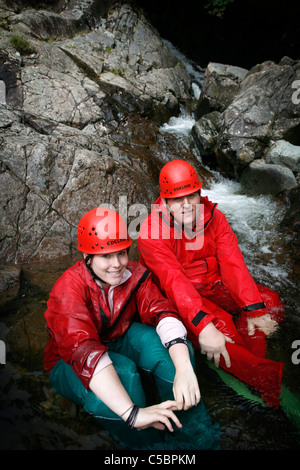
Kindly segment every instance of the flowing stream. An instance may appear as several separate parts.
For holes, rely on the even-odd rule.
[[[294,260],[286,252],[284,235],[276,228],[284,215],[284,207],[282,203],[269,196],[247,197],[238,182],[225,179],[216,172],[212,172],[215,181],[202,191],[224,212],[237,236],[247,264],[255,280],[277,290],[285,302],[286,320],[279,330],[269,342],[269,356],[285,363],[284,384],[293,396],[300,395],[299,375],[300,365],[292,361],[293,343],[300,339],[299,287],[293,272]],[[92,418],[53,394],[40,366],[28,371],[18,359],[0,366],[0,449],[117,449],[116,445]],[[225,382],[200,354],[196,353],[199,380],[202,396],[214,422],[221,424],[221,449],[236,450],[261,450],[300,449],[300,402],[291,401],[292,415],[282,409],[276,410],[265,407],[257,400],[248,399],[236,389]],[[47,298],[47,289],[73,260],[67,259],[34,268],[29,268],[23,278],[18,296],[5,308],[4,315],[13,322],[16,316],[33,307],[39,308],[42,316]],[[180,116],[172,119],[159,130],[161,134],[170,133],[188,145],[194,118],[183,110]],[[185,59],[188,70],[192,77],[195,96],[199,97],[203,75],[203,70]],[[30,269],[40,270],[39,286],[31,282]],[[0,323],[0,330],[5,336],[6,324]],[[201,162],[201,155],[196,158]]]

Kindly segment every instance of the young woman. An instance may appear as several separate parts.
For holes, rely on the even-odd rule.
[[[56,282],[50,294],[45,315],[50,339],[45,349],[44,366],[56,391],[82,407],[100,421],[103,427],[108,430],[120,445],[132,449],[217,448],[218,430],[211,422],[200,395],[198,383],[190,358],[193,353],[186,340],[186,331],[177,314],[153,283],[150,272],[139,264],[128,260],[128,250],[132,243],[123,220],[114,210],[99,208],[87,212],[80,221],[78,227],[78,248],[83,254],[83,259],[68,269]],[[148,406],[140,375],[141,369],[152,375],[161,403]],[[195,436],[195,420],[202,432]],[[174,411],[179,411],[180,418]]]

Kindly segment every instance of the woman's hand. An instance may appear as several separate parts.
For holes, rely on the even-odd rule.
[[[172,420],[177,427],[181,428],[182,426],[179,420],[173,411],[178,409],[175,401],[170,400],[154,405],[144,408],[139,408],[136,419],[134,423],[133,427],[137,429],[145,429],[151,426],[159,430],[163,430],[166,428],[171,432],[173,432]],[[131,410],[130,410],[122,417],[126,422],[126,420],[130,414]]]
[[[105,403],[111,410],[117,414],[126,422],[134,406],[131,400],[121,382],[112,363],[92,377],[89,385],[91,390],[97,395],[99,399]],[[169,400],[159,404],[144,408],[140,408],[137,413],[133,426],[134,428],[145,429],[151,426],[157,429],[162,430],[166,428],[173,432],[172,420],[178,428],[182,427],[181,423],[173,411],[178,409],[175,401]]]

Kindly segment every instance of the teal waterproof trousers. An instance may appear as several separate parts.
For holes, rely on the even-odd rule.
[[[187,449],[191,450],[206,449],[218,449],[219,429],[218,425],[213,425],[202,399],[198,405],[186,411],[182,410],[176,413],[183,426],[180,430],[173,424],[174,432],[170,434],[168,430],[160,431],[153,428],[142,430],[130,429],[120,417],[114,413],[90,390],[85,388],[71,367],[61,359],[54,367],[50,373],[50,381],[55,391],[80,406],[88,413],[96,418],[100,424],[114,439],[123,448],[145,450],[172,450]],[[174,400],[172,389],[175,373],[175,368],[167,350],[163,347],[154,327],[138,323],[133,323],[124,335],[118,339],[108,343],[110,358],[123,385],[134,403],[139,407],[144,407],[167,400]],[[142,383],[140,371],[143,371],[153,379],[154,395],[158,393],[159,399],[151,403],[146,403],[149,394],[145,394]],[[194,361],[193,348],[189,345],[191,359]],[[153,382],[149,381],[150,386]]]

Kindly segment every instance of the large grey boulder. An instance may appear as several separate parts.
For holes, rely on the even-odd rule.
[[[205,71],[204,79],[199,100],[195,114],[198,120],[202,116],[213,111],[217,111],[222,112],[231,104],[240,88],[240,85],[248,70],[240,67],[230,65],[211,62],[208,65]]]
[[[217,144],[218,136],[222,122],[222,113],[217,111],[213,111],[199,118],[195,123],[192,129],[191,133],[195,141],[200,152],[203,163],[205,163],[210,157],[214,155],[215,148]]]
[[[282,140],[279,140],[274,143],[266,153],[265,158],[267,163],[272,163],[288,167],[291,171],[296,172],[300,172],[300,146],[293,145],[286,141]]]
[[[261,158],[265,149],[273,141],[284,139],[297,146],[300,142],[299,134],[300,124],[300,109],[293,99],[294,89],[292,85],[300,79],[300,61],[293,61],[285,57],[279,64],[268,62],[256,66],[245,76],[233,101],[223,113],[223,123],[218,138],[218,143],[216,149],[216,156],[220,167],[226,172],[232,175],[239,175],[246,166],[257,158]]]
[[[243,188],[247,194],[252,195],[262,194],[275,196],[284,191],[286,191],[296,187],[297,183],[296,179],[292,171],[288,168],[284,166],[273,164],[268,164],[263,160],[256,160],[249,165],[242,173],[240,181]]]

